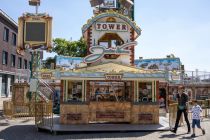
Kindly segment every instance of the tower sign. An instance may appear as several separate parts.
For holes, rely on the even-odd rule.
[[[128,27],[127,24],[123,23],[118,23],[108,22],[104,23],[100,22],[97,22],[96,25],[96,30],[101,31],[124,31],[124,32],[128,31]]]

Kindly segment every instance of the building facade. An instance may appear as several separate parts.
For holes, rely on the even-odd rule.
[[[14,82],[18,82],[19,81],[23,82],[28,80],[30,76],[30,72],[31,58],[31,54],[26,52],[23,56],[18,54],[16,50],[17,45],[17,41],[18,27],[17,23],[12,19],[3,11],[0,8],[0,97],[6,97],[11,96],[11,86]]]

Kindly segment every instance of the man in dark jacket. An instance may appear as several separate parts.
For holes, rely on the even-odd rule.
[[[187,108],[188,96],[185,92],[185,88],[183,86],[179,86],[178,88],[178,92],[179,92],[177,95],[178,103],[177,114],[175,126],[173,130],[170,130],[175,133],[176,133],[178,127],[179,121],[183,112],[184,116],[184,117],[187,124],[188,130],[187,134],[188,133],[190,133],[190,124],[188,118],[188,111],[187,113],[188,109]]]

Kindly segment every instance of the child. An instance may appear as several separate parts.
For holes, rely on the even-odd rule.
[[[205,130],[201,128],[200,123],[200,119],[201,121],[200,116],[201,111],[202,113],[202,108],[201,108],[199,104],[198,106],[196,99],[194,102],[194,106],[192,108],[192,121],[193,135],[192,133],[191,137],[195,137],[195,126],[196,124],[197,128],[201,129],[201,130],[204,136],[205,133]]]

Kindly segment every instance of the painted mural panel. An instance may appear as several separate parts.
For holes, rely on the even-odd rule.
[[[180,70],[181,63],[179,58],[167,58],[163,59],[143,59],[135,60],[135,62],[134,62],[137,67],[145,69],[149,69],[164,70]]]
[[[83,58],[79,57],[74,57],[60,56],[56,56],[56,68],[61,68],[66,70],[70,70],[75,69],[79,67],[83,67],[87,65],[83,62]]]

